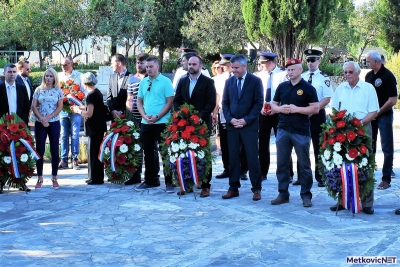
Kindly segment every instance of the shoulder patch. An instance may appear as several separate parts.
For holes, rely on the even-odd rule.
[[[320,71],[321,75],[323,75],[325,77],[329,77],[327,74],[321,71],[321,73]]]
[[[324,82],[326,85],[326,86],[330,87],[330,80],[328,79],[329,80],[325,80]]]

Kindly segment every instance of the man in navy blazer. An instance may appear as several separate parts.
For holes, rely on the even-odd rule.
[[[230,78],[226,81],[223,95],[222,106],[227,125],[230,168],[229,186],[230,185],[228,192],[221,198],[228,199],[239,196],[240,180],[240,139],[246,152],[251,183],[252,183],[253,199],[256,201],[261,199],[261,172],[258,157],[258,143],[259,115],[260,111],[263,106],[263,88],[261,79],[252,74],[247,72],[247,59],[244,55],[238,54],[231,58],[232,69],[234,76]]]
[[[29,75],[31,70],[29,61],[19,61],[17,64],[17,71],[18,75],[16,77],[16,83],[19,84],[20,84],[26,87],[27,92],[31,105],[33,97],[34,89],[29,78]]]
[[[194,55],[188,59],[188,74],[186,77],[179,79],[173,104],[174,106],[174,110],[179,110],[180,106],[185,103],[193,105],[195,110],[199,111],[199,115],[202,121],[206,122],[209,134],[211,132],[212,126],[212,113],[216,105],[216,91],[213,80],[207,77],[201,73],[202,65],[201,57]],[[207,177],[207,182],[202,182],[202,190],[199,197],[208,197],[210,194],[210,183],[212,176],[211,170],[210,173]],[[179,193],[183,195],[183,192]]]

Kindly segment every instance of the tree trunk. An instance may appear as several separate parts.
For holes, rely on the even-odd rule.
[[[117,52],[117,48],[116,39],[112,37],[111,40],[111,56],[115,55]]]
[[[42,70],[43,64],[42,50],[40,49],[38,50],[39,54],[39,66],[40,70]]]
[[[165,46],[164,45],[160,45],[159,48],[159,62],[160,60],[159,72],[162,73],[163,59],[163,55],[165,50]]]

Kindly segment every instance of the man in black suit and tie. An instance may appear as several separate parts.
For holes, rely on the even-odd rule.
[[[29,61],[19,61],[17,64],[17,72],[18,74],[16,78],[16,83],[20,84],[26,87],[27,92],[31,105],[33,97],[34,89],[29,78],[29,75],[31,70]]]
[[[16,83],[15,81],[17,74],[17,69],[15,65],[11,64],[7,64],[4,69],[5,82],[0,84],[0,118],[6,114],[10,114],[15,113],[27,124],[30,107],[29,99],[27,93],[26,88],[21,85]],[[24,185],[19,189],[26,192],[31,190]],[[5,184],[1,181],[0,188],[0,194],[2,193]]]
[[[179,79],[173,104],[174,106],[174,110],[179,110],[180,106],[185,103],[193,105],[195,110],[199,111],[199,115],[202,121],[206,122],[210,134],[212,127],[212,117],[211,115],[216,105],[216,91],[213,80],[201,73],[202,67],[202,61],[200,57],[194,55],[188,59],[188,74],[186,77]],[[207,177],[207,182],[202,182],[202,190],[199,197],[208,197],[210,194],[210,183],[212,176],[211,171]],[[183,195],[183,192],[179,193]]]
[[[263,88],[261,79],[252,74],[247,72],[247,59],[243,54],[238,54],[231,58],[232,69],[234,76],[228,79],[225,84],[222,103],[223,112],[227,123],[230,169],[229,185],[230,185],[228,192],[221,198],[228,199],[239,196],[240,180],[240,139],[246,153],[253,194],[253,200],[257,201],[261,199],[261,172],[258,157],[258,141],[259,119],[259,113],[263,105]]]

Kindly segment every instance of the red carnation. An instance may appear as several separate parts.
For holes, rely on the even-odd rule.
[[[336,136],[336,140],[341,143],[342,143],[346,141],[346,136],[344,134],[340,133]]]
[[[358,156],[358,152],[357,149],[353,148],[351,148],[348,153],[350,157],[354,159],[355,158]]]
[[[166,136],[165,141],[167,145],[171,144],[171,139],[170,139],[167,137]]]
[[[117,128],[113,130],[113,133],[118,133],[122,130],[119,128]]]
[[[362,154],[366,154],[368,151],[367,147],[363,145],[360,146],[360,151]]]
[[[187,121],[183,119],[181,119],[178,123],[177,125],[181,127],[187,126],[186,125]]]
[[[173,139],[171,140],[177,140],[178,136],[178,133],[177,132],[173,134],[171,138]]]
[[[5,124],[1,124],[0,127],[0,131],[7,131],[7,125]]]
[[[10,124],[9,126],[9,130],[12,132],[17,132],[19,129],[19,125],[17,124]]]
[[[331,145],[334,145],[336,141],[337,140],[333,137],[332,137],[328,139],[328,143]]]
[[[173,114],[173,118],[176,119],[177,119],[177,118],[179,114],[180,113],[176,112]]]
[[[14,117],[13,115],[6,115],[6,121],[11,121],[15,118]]]
[[[171,130],[174,132],[178,130],[177,126],[174,124],[173,126],[172,124]]]
[[[335,120],[340,119],[344,117],[347,111],[345,110],[343,110],[337,113],[337,115],[332,119]]]
[[[361,128],[357,130],[357,134],[360,136],[363,136],[364,134],[363,128],[362,130]]]
[[[125,114],[121,114],[119,117],[122,119],[123,119],[127,116]]]
[[[64,104],[65,103],[66,103],[68,99],[65,97],[63,99]]]
[[[116,173],[112,173],[111,175],[113,180],[119,180],[119,179]]]
[[[178,124],[179,120],[180,119],[175,118],[173,119],[173,123],[174,125]]]
[[[19,164],[18,167],[19,172],[22,176],[22,174],[26,174],[28,170],[28,169],[26,164]]]
[[[77,97],[81,100],[83,100],[85,96],[86,95],[82,92],[78,92]]]
[[[22,130],[21,129],[20,134],[23,139],[26,139],[28,135],[27,135],[26,131]]]
[[[13,134],[15,135],[11,135],[11,140],[14,140],[15,142],[19,140],[21,136],[18,134]]]
[[[67,85],[72,85],[73,84],[73,80],[69,79],[65,82]]]
[[[129,164],[126,168],[129,173],[133,173],[135,170],[135,166],[134,166],[131,164]]]
[[[191,118],[195,124],[198,124],[200,119],[199,116],[195,115],[193,115],[189,118]]]
[[[201,138],[200,137],[199,142],[200,146],[203,147],[207,145],[207,141],[205,139]]]
[[[130,128],[129,126],[125,125],[124,124],[121,128],[122,133],[123,132],[127,132]]]
[[[182,138],[186,140],[190,139],[191,135],[192,134],[188,131],[186,130],[181,133]]]
[[[124,136],[124,143],[128,145],[132,143],[133,140],[131,136]]]
[[[346,135],[349,140],[352,141],[356,138],[356,133],[353,131],[348,131]]]
[[[326,149],[326,144],[325,140],[322,144],[322,148],[325,149]]]
[[[0,144],[0,151],[4,152],[7,151],[7,147],[8,149],[7,144],[8,143],[3,142],[1,143]]]
[[[354,117],[351,121],[351,125],[352,124],[355,126],[360,126],[361,125],[361,121],[359,119],[355,118]]]
[[[199,130],[199,133],[202,135],[204,135],[207,129],[205,126],[201,126]]]
[[[345,121],[339,121],[338,123],[337,121],[336,127],[338,128],[342,128],[346,126],[346,125]]]
[[[188,108],[184,107],[180,110],[186,114],[190,113],[189,112]]]
[[[167,131],[171,132],[172,130],[172,125],[170,125],[167,127]]]
[[[34,168],[30,168],[30,170],[29,168],[27,172],[29,176],[32,176],[34,172],[35,169]]]
[[[193,133],[195,130],[194,126],[186,126],[185,132],[186,131],[190,132],[188,133]]]
[[[116,123],[115,121],[111,123],[110,128],[113,128],[117,126],[117,121]]]
[[[199,139],[196,135],[192,135],[190,139],[192,141],[190,142],[197,143],[199,142]]]
[[[26,127],[25,123],[23,122],[19,122],[19,124],[20,128],[21,128],[25,129]]]
[[[75,83],[72,87],[73,90],[78,91],[80,90],[80,85],[76,84]]]
[[[335,128],[331,128],[330,130],[329,128],[328,134],[330,134],[330,135],[334,133],[335,132]]]
[[[116,159],[116,160],[119,165],[121,165],[125,164],[126,160],[126,157],[123,155],[118,155]]]
[[[121,136],[120,138],[119,136],[116,142],[116,146],[118,147],[122,145],[124,141],[124,137]]]

